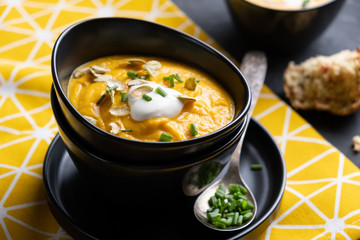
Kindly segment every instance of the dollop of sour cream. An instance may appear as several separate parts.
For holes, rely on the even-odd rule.
[[[180,113],[183,107],[184,103],[177,97],[183,94],[173,89],[171,89],[149,81],[146,81],[146,83],[139,85],[133,86],[129,89],[128,94],[128,101],[130,108],[131,114],[131,118],[137,121],[140,121],[157,117],[174,117]],[[147,101],[141,97],[135,97],[131,94],[136,88],[147,85],[153,88],[153,91],[146,94],[152,98],[152,101]],[[155,92],[155,89],[159,87],[167,93],[165,97]]]

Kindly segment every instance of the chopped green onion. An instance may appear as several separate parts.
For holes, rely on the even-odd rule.
[[[243,215],[239,215],[239,217],[237,222],[238,223],[234,224],[239,226],[243,224],[244,219]]]
[[[236,225],[238,223],[240,214],[238,213],[240,212],[235,212],[234,215],[233,224]]]
[[[167,94],[161,87],[157,87],[155,90],[155,92],[162,96],[162,97],[166,97],[167,95]]]
[[[217,205],[217,198],[215,196],[211,196],[209,200],[209,205],[212,206],[216,207]]]
[[[121,130],[121,132],[132,132],[134,130],[130,129],[125,129]]]
[[[144,100],[148,101],[148,102],[152,100],[152,99],[153,98],[146,94],[143,94],[142,97]]]
[[[198,133],[198,131],[195,124],[193,123],[191,123],[190,126],[190,131],[192,136],[196,136]]]
[[[208,219],[209,217],[212,221],[216,221],[220,220],[221,216],[221,214],[220,214],[218,209],[217,209],[218,211],[215,211],[215,210],[211,212],[207,213]]]
[[[177,73],[176,75],[172,74],[171,74],[171,75],[167,77],[163,77],[163,80],[169,80],[170,82],[170,87],[174,87],[175,85],[174,79],[182,83],[183,82]]]
[[[226,216],[227,218],[232,217],[236,216],[235,215],[235,212],[229,212],[231,213],[227,213]]]
[[[148,73],[147,75],[141,76],[140,79],[147,80],[148,80],[150,76]]]
[[[225,198],[225,193],[223,191],[219,191],[219,190],[215,192],[215,197],[220,198],[218,199]]]
[[[306,8],[306,5],[311,1],[309,0],[304,0],[302,4],[303,9],[305,6]]]
[[[126,92],[120,92],[121,96],[121,102],[126,102],[127,98],[127,96]]]
[[[208,203],[210,207],[206,212],[209,223],[210,221],[216,228],[220,228],[224,229],[228,227],[235,226],[239,226],[254,217],[253,212],[254,206],[243,194],[245,189],[242,185],[236,184],[229,184],[229,193],[227,193],[227,190],[224,184],[220,184],[214,195],[209,198]]]
[[[170,135],[166,133],[162,133],[159,139],[161,141],[171,141],[173,137],[173,136]]]
[[[223,223],[219,221],[216,221],[214,224],[217,228],[224,229],[226,228],[226,225]]]
[[[254,205],[249,201],[247,201],[247,208],[248,210],[252,210],[254,207]]]
[[[183,82],[178,74],[177,73],[174,75],[172,75],[173,77],[174,78],[178,81],[182,83],[183,83]]]
[[[219,190],[225,193],[226,192],[226,188],[224,184],[220,184],[218,188],[218,190]]]
[[[132,71],[128,71],[127,74],[127,76],[133,79],[137,77],[138,73]]]
[[[116,89],[117,88],[119,87],[116,85],[112,87],[107,87],[106,91],[108,92],[106,93],[110,93],[111,91]]]
[[[252,212],[248,212],[243,215],[243,220],[246,221],[252,218],[253,214]]]
[[[200,82],[200,79],[197,79],[195,80],[197,84],[198,83]]]
[[[262,169],[262,165],[260,164],[252,164],[251,166],[251,170],[261,170]]]
[[[170,87],[174,87],[175,86],[174,79],[175,78],[171,78],[170,81]]]
[[[107,95],[103,94],[96,103],[98,106],[100,104],[105,97]]]

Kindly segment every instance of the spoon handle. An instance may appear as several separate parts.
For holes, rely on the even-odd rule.
[[[267,61],[266,56],[263,52],[259,51],[253,51],[247,53],[244,57],[242,61],[240,69],[244,75],[250,86],[252,97],[250,108],[248,114],[251,117],[252,114],[257,101],[261,90],[264,83],[267,69]]]
[[[248,125],[249,123],[261,90],[264,83],[267,69],[267,60],[266,56],[263,52],[259,51],[252,51],[247,53],[243,58],[240,69],[244,75],[250,86],[251,92],[251,96],[252,98],[246,121],[246,125],[244,129],[244,132],[241,137],[240,141],[231,157],[231,166],[229,167],[229,171],[237,171],[237,176],[239,173],[239,160],[242,146]]]

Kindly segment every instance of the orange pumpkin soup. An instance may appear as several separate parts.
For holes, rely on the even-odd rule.
[[[138,56],[110,56],[93,60],[75,69],[70,79],[68,89],[68,96],[70,101],[79,112],[91,123],[104,130],[121,137],[144,141],[176,141],[189,139],[210,133],[226,125],[233,119],[234,111],[234,103],[229,94],[209,75],[191,66],[171,60],[162,58],[153,58]]]

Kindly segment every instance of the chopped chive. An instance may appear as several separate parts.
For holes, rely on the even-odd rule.
[[[302,7],[305,8],[307,4],[308,4],[310,0],[304,0],[302,4]]]
[[[240,212],[241,215],[245,215],[247,213],[252,212],[249,210],[245,210]]]
[[[116,89],[117,88],[119,87],[116,85],[112,87],[107,87],[106,91],[108,92],[106,93],[110,93],[111,91]]]
[[[167,94],[161,87],[157,87],[155,90],[155,92],[162,96],[162,97],[166,97],[167,95]]]
[[[215,197],[219,198],[217,199],[225,198],[225,193],[221,191],[219,191],[219,190],[215,192]]]
[[[144,100],[148,101],[148,102],[152,100],[152,99],[153,98],[146,94],[143,94],[142,97]]]
[[[104,99],[106,95],[104,94],[103,94],[96,103],[98,106],[100,104],[103,99]]]
[[[132,71],[128,71],[127,74],[127,76],[133,79],[137,77],[138,73]]]
[[[191,123],[190,126],[190,131],[192,136],[196,136],[198,133],[198,131],[195,124],[193,123]]]
[[[170,135],[166,133],[162,133],[159,139],[161,141],[171,141],[173,137],[173,136]]]
[[[126,92],[120,92],[121,96],[121,102],[125,102],[127,100],[127,96]]]
[[[224,184],[220,184],[218,188],[218,190],[219,190],[225,193],[226,192],[226,188]]]
[[[169,80],[170,82],[170,87],[174,87],[175,85],[174,79],[180,82],[183,82],[180,78],[178,74],[174,75],[175,74],[171,74],[171,75],[167,77],[163,77],[163,80]]]
[[[243,219],[244,221],[248,220],[252,218],[253,214],[252,212],[248,212],[243,215]]]
[[[171,78],[170,81],[170,87],[174,87],[175,86],[174,79],[175,78]]]
[[[235,212],[231,212],[226,214],[226,218],[233,217],[235,216]]]
[[[234,214],[233,223],[235,226],[238,222],[239,218],[239,212],[235,212]]]
[[[212,206],[216,207],[217,205],[217,198],[215,196],[211,196],[213,197],[210,197],[209,201],[209,205]]]
[[[177,74],[173,75],[173,79],[174,78],[178,81],[182,83],[183,83],[183,82],[178,74],[176,73]]]
[[[254,206],[249,200],[247,203],[247,208],[248,210],[252,210],[254,207]]]
[[[262,170],[262,165],[260,164],[253,164],[249,167],[251,167],[251,170]]]
[[[223,223],[219,221],[216,221],[214,224],[217,228],[224,229],[226,228],[226,225]]]
[[[221,216],[221,214],[217,211],[212,211],[214,212],[210,212],[207,214],[209,218],[213,221],[217,221],[220,220]]]
[[[134,130],[130,129],[125,129],[121,130],[121,132],[132,132]]]
[[[197,84],[198,83],[200,82],[200,79],[197,79],[195,80]]]
[[[232,193],[227,193],[227,190],[224,184],[220,184],[214,195],[209,198],[208,203],[210,207],[206,212],[208,221],[218,228],[226,228],[232,226],[240,226],[245,222],[250,220],[254,216],[252,211],[255,206],[247,199],[242,195],[244,191],[242,185],[238,184],[229,184],[229,191]],[[244,198],[238,199],[234,196],[243,196]]]
[[[243,219],[244,221],[243,216],[244,215],[239,215],[238,221],[237,221],[236,225],[242,225],[243,223]]]

